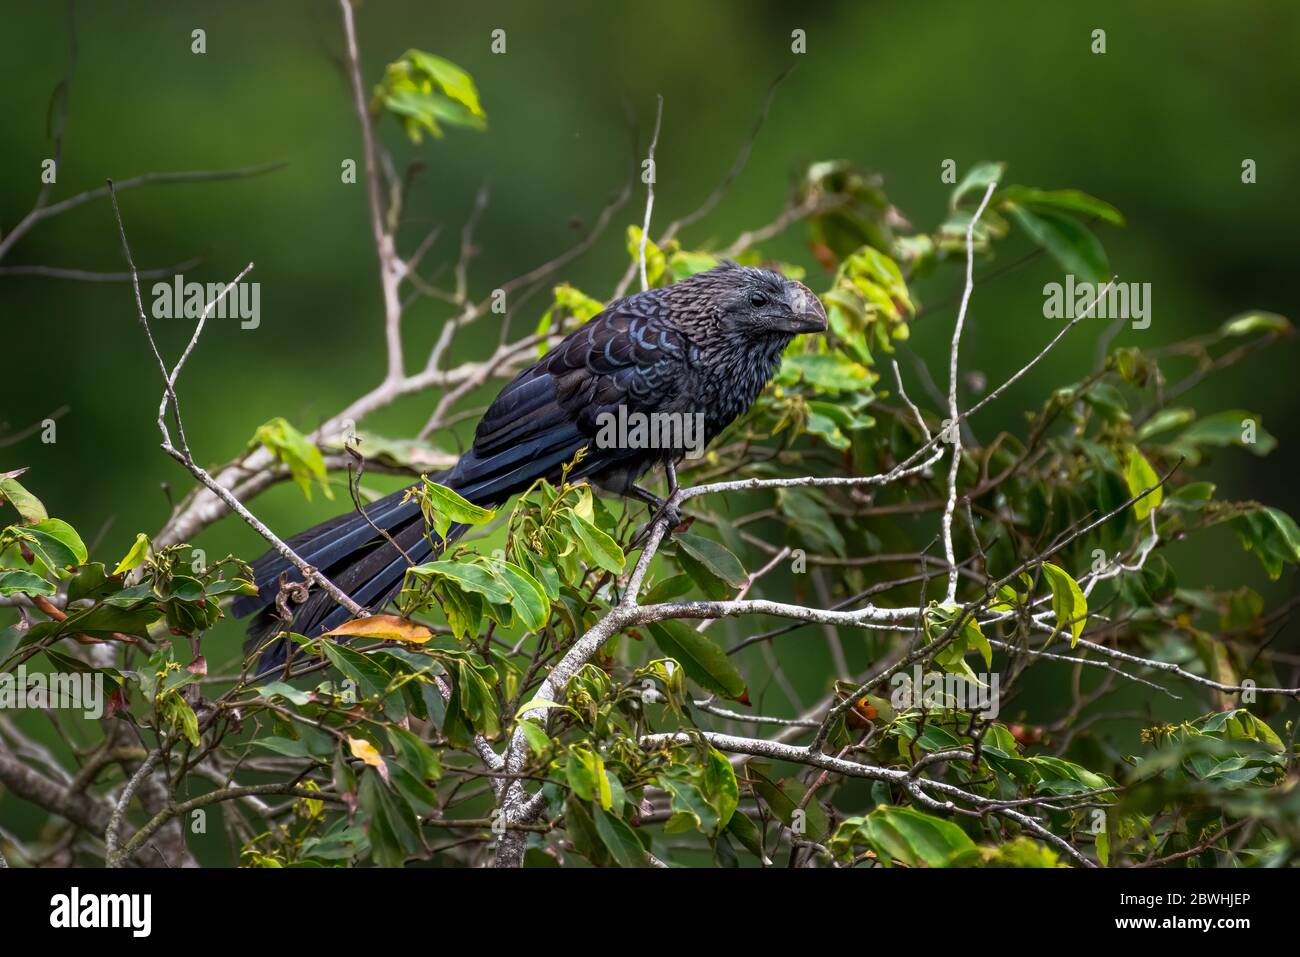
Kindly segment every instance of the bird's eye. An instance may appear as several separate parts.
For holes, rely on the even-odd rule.
[[[751,294],[750,299],[751,305],[755,307],[762,307],[768,303],[768,298],[762,291],[756,291]]]

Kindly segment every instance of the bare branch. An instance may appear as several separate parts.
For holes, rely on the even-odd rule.
[[[864,764],[825,754],[810,748],[804,748],[762,739],[740,737],[712,732],[678,732],[642,736],[641,743],[646,749],[677,743],[690,744],[698,734],[720,751],[743,754],[807,765],[847,776],[887,782],[905,789],[922,804],[932,809],[952,812],[960,810],[956,801],[971,805],[976,816],[988,813],[1008,818],[1055,846],[1082,867],[1091,868],[1097,866],[1065,840],[1050,831],[1030,815],[1007,807],[995,801],[943,782],[916,777],[908,770],[886,768]],[[942,797],[941,802],[927,793],[931,790]]]
[[[374,134],[364,89],[351,0],[339,0],[342,14],[346,44],[348,71],[352,87],[354,106],[361,128],[371,230],[378,258],[384,306],[384,324],[388,363],[388,381],[398,381],[404,376],[404,364],[400,327],[402,307],[399,291],[404,269],[397,256],[393,236],[385,229],[383,205],[380,188],[380,175]]]
[[[112,181],[108,187],[125,257],[133,277],[132,284],[139,319],[164,378],[164,393],[160,407],[158,423],[163,439],[162,448],[180,463],[271,544],[276,551],[298,568],[306,581],[313,581],[328,593],[338,603],[358,617],[369,614],[317,570],[304,560],[247,509],[230,491],[219,484],[203,469],[195,463],[185,436],[179,401],[175,391],[175,381],[181,367],[196,344],[206,319],[218,302],[232,289],[233,285],[226,286],[218,297],[207,304],[189,344],[174,369],[169,372],[152,334],[143,305],[137,271],[130,249]],[[170,400],[181,448],[173,445],[165,420],[167,406]],[[240,275],[252,268],[251,263]]]
[[[274,162],[228,170],[205,170],[181,172],[148,173],[115,182],[115,189],[122,191],[144,185],[154,185],[207,182],[251,177],[274,171],[288,166],[286,162]],[[98,187],[75,195],[64,200],[34,210],[18,223],[0,242],[0,259],[4,258],[19,238],[39,222],[109,195],[109,187]]]
[[[952,524],[956,501],[956,486],[961,461],[962,441],[957,393],[959,349],[969,303],[974,286],[974,230],[998,184],[996,180],[989,184],[981,201],[966,228],[966,274],[965,285],[954,328],[950,354],[948,403],[949,421],[945,429],[945,440],[951,443],[952,453],[948,481],[948,498],[942,521],[945,556],[949,564],[948,581],[945,603],[950,605],[955,601],[958,579],[952,537]]]
[[[657,168],[655,164],[655,156],[661,125],[663,109],[663,96],[658,94],[656,120],[648,154],[647,200],[640,239],[638,257],[642,292],[649,288],[646,266],[646,247],[654,201],[654,188],[657,177]]]

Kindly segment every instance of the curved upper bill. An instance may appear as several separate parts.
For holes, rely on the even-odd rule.
[[[827,315],[824,306],[816,295],[806,286],[798,282],[791,281],[789,285],[790,289],[788,300],[793,315],[788,321],[787,331],[797,334],[825,332],[828,327]]]

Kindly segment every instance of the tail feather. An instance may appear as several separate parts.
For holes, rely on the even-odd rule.
[[[427,532],[417,503],[401,503],[405,489],[367,505],[365,518],[356,512],[341,515],[296,535],[287,542],[303,559],[319,569],[358,604],[377,611],[394,598],[402,586],[407,566],[426,561],[443,542]],[[292,621],[282,620],[275,604],[282,574],[288,583],[302,582],[299,570],[273,550],[253,564],[258,596],[240,596],[231,607],[237,617],[257,613],[248,629],[245,654],[259,653],[255,674],[261,677],[283,668],[290,649],[289,641],[280,635],[287,631],[313,638],[336,627],[353,616],[325,591],[313,588],[306,602],[293,608]],[[465,531],[464,526],[452,525],[446,539],[453,540]]]
[[[297,554],[314,567],[324,570],[334,566],[368,544],[380,538],[375,526],[388,532],[419,514],[419,504],[413,501],[402,502],[407,489],[401,489],[365,507],[365,516],[355,511],[342,514],[295,535],[286,542]],[[239,617],[247,615],[273,602],[278,591],[280,574],[289,573],[289,581],[300,581],[302,577],[294,565],[276,551],[270,550],[252,565],[258,590],[257,596],[239,596],[232,605],[232,612]]]
[[[316,568],[361,606],[377,612],[400,591],[408,565],[422,562],[446,543],[427,531],[417,501],[404,501],[406,488],[364,507],[364,514],[354,511],[340,515],[294,536],[286,542],[302,559]],[[258,653],[257,676],[261,677],[283,668],[290,648],[283,632],[315,637],[347,621],[352,614],[322,590],[313,587],[306,601],[292,610],[292,620],[282,619],[276,606],[282,579],[290,583],[302,583],[301,571],[273,550],[252,564],[258,594],[238,597],[231,607],[237,617],[256,615],[248,628],[247,655]],[[466,453],[451,470],[429,478],[451,488],[474,504],[490,508],[528,487],[537,476],[554,473],[587,442],[570,423],[543,438],[480,457],[473,449]],[[466,532],[466,526],[452,525],[445,536],[448,543]]]

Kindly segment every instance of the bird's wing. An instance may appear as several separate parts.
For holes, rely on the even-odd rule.
[[[661,409],[677,395],[691,343],[666,320],[634,309],[635,299],[620,301],[572,333],[550,353],[506,385],[481,418],[472,448],[454,470],[451,480],[462,496],[483,500],[508,496],[572,458],[598,431],[600,414],[626,406],[629,412]],[[599,469],[603,457],[617,458],[620,450],[592,450],[583,472]]]

